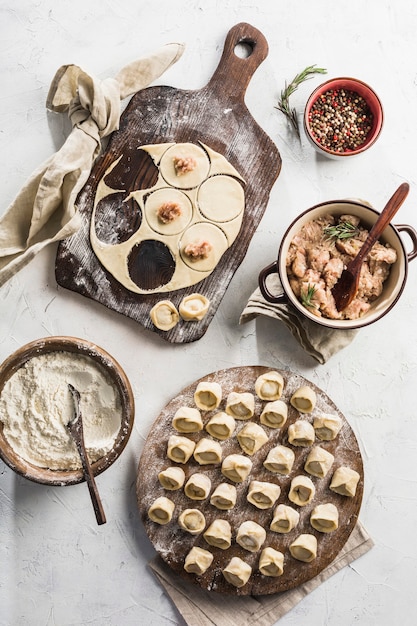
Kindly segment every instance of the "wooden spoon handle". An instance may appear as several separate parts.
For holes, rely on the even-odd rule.
[[[106,517],[104,511],[91,466],[86,457],[86,453],[85,448],[82,444],[77,442],[77,445],[82,463],[85,478],[90,494],[97,522],[100,525],[106,523]]]

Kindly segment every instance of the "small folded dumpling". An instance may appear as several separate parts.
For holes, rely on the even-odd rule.
[[[288,440],[290,444],[294,446],[307,447],[313,444],[315,440],[315,434],[314,429],[311,423],[305,420],[298,420],[291,424],[288,428]]]
[[[214,557],[210,552],[201,548],[194,546],[187,555],[185,559],[184,565],[184,569],[189,573],[193,573],[199,575],[204,574],[208,569],[212,563]]]
[[[174,429],[181,433],[191,433],[200,431],[203,427],[203,424],[200,412],[197,408],[184,406],[179,408],[176,412],[174,416],[172,421],[172,425]]]
[[[167,331],[173,328],[179,321],[179,314],[174,304],[168,300],[161,300],[154,305],[150,311],[150,317],[155,327],[163,331]]]
[[[302,534],[290,544],[289,549],[292,556],[297,560],[309,563],[315,559],[317,555],[317,540],[315,536],[311,534]]]
[[[184,492],[187,497],[191,499],[200,501],[206,499],[210,493],[211,485],[211,479],[205,474],[200,473],[196,473],[190,476],[184,488]]]
[[[194,458],[200,465],[204,465],[220,463],[222,459],[222,449],[220,444],[216,441],[207,438],[203,438],[198,441],[195,447],[193,454]]]
[[[210,499],[210,503],[217,508],[221,510],[229,510],[233,508],[236,504],[237,494],[236,487],[228,483],[220,483],[213,492]]]
[[[291,507],[287,505],[283,504],[279,504],[274,511],[274,515],[272,521],[270,525],[270,529],[275,532],[285,534],[289,533],[292,529],[296,527],[299,521],[300,515],[298,511]]]
[[[222,519],[215,519],[210,525],[204,533],[203,536],[206,542],[211,546],[219,548],[223,550],[230,548],[232,539],[232,532],[230,523],[226,520]]]
[[[264,407],[261,413],[260,418],[260,422],[265,425],[271,428],[280,428],[286,423],[288,415],[288,406],[283,400],[277,400],[272,402],[268,402]]]
[[[270,508],[274,505],[280,494],[281,490],[280,486],[276,484],[268,482],[254,480],[250,483],[247,495],[247,500],[259,509],[266,509]]]
[[[349,497],[355,497],[357,487],[360,477],[359,473],[347,466],[342,466],[337,468],[332,477],[330,485],[331,490],[341,495]]]
[[[198,293],[193,293],[183,298],[179,306],[179,313],[183,320],[188,321],[200,321],[204,318],[208,311],[210,303],[210,300],[203,295]]]
[[[171,466],[159,472],[158,477],[159,481],[161,485],[164,489],[173,491],[179,489],[183,486],[185,479],[185,473],[183,469],[175,466]]]
[[[171,435],[168,440],[167,453],[168,458],[172,461],[184,464],[188,462],[194,451],[195,447],[195,442],[190,439],[189,438],[177,435]]]
[[[222,463],[221,472],[227,478],[237,483],[243,482],[247,477],[251,471],[252,467],[252,462],[247,456],[236,454],[232,454],[225,457]]]
[[[315,493],[315,488],[314,484],[310,478],[306,476],[302,475],[298,475],[293,478],[291,482],[290,490],[288,495],[288,499],[295,504],[299,506],[304,506],[310,503],[314,497]]]
[[[255,409],[255,402],[254,395],[249,392],[230,392],[227,398],[225,412],[238,420],[248,420],[254,415]]]
[[[178,523],[181,528],[186,531],[193,535],[197,535],[203,531],[205,526],[205,519],[204,515],[200,510],[196,509],[186,509],[182,511],[178,518]]]
[[[273,577],[278,577],[283,574],[284,564],[284,555],[282,552],[278,551],[271,547],[267,547],[262,550],[259,560],[259,570],[263,575]]]
[[[233,557],[228,564],[222,571],[224,577],[229,583],[238,588],[243,587],[248,581],[252,573],[252,569],[250,565],[238,557]]]
[[[292,449],[282,445],[278,445],[270,450],[263,464],[265,468],[274,473],[277,473],[281,475],[286,475],[290,473],[292,469],[295,458],[295,455]]]
[[[243,451],[252,456],[254,454],[268,441],[268,435],[262,427],[254,422],[249,422],[238,432],[237,437],[239,444]]]
[[[165,496],[161,496],[156,499],[152,504],[148,510],[148,517],[153,521],[161,525],[165,525],[171,521],[175,507],[174,502]]]
[[[317,399],[316,393],[310,386],[304,385],[297,389],[293,394],[290,400],[291,405],[297,410],[302,413],[308,413],[312,412],[316,405]]]
[[[324,478],[327,474],[331,467],[334,461],[334,456],[329,452],[320,446],[314,446],[309,453],[306,460],[304,467],[305,471],[314,476],[320,478]]]
[[[278,400],[282,394],[284,386],[284,380],[281,374],[276,371],[270,371],[259,376],[255,382],[255,392],[261,400],[271,401]]]
[[[239,526],[236,537],[236,542],[244,549],[250,552],[255,552],[259,551],[266,539],[266,532],[264,528],[253,520],[245,521]]]
[[[322,533],[329,533],[335,531],[338,527],[339,516],[337,507],[332,503],[318,504],[313,510],[310,517],[310,522],[313,528]]]
[[[322,414],[324,415],[315,416],[313,421],[313,425],[317,438],[324,441],[329,441],[334,440],[340,431],[342,427],[342,419],[338,415]]]
[[[224,412],[220,411],[213,416],[206,425],[206,431],[213,437],[222,441],[224,441],[231,437],[234,432],[236,427],[236,423],[234,418],[230,415]]]
[[[220,384],[215,382],[203,381],[198,384],[194,394],[194,402],[199,409],[206,411],[215,410],[219,405],[222,398],[222,389]]]

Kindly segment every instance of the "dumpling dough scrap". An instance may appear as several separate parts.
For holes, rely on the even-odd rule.
[[[195,447],[195,442],[190,439],[189,438],[177,435],[171,435],[168,440],[167,455],[170,460],[180,463],[184,464],[188,462],[194,451]]]
[[[220,383],[205,381],[199,382],[194,394],[194,400],[197,407],[202,410],[207,411],[216,409],[220,404],[222,397],[222,389]]]
[[[236,537],[236,542],[244,549],[250,552],[255,552],[259,551],[266,539],[266,533],[265,529],[253,520],[245,521],[239,526]]]
[[[221,463],[222,457],[222,449],[220,443],[207,438],[201,438],[197,443],[193,455],[195,460],[201,465],[205,465],[212,464]]]
[[[165,496],[161,496],[156,499],[152,504],[148,510],[148,515],[151,520],[161,525],[167,524],[171,521],[175,507],[174,502]]]
[[[271,547],[267,547],[262,550],[259,561],[259,570],[263,575],[273,577],[278,577],[283,574],[284,566],[284,555],[282,552],[278,551]]]
[[[316,407],[317,397],[315,392],[310,386],[304,385],[297,389],[293,394],[290,400],[291,405],[301,413],[310,413]]]
[[[289,443],[295,446],[307,447],[313,444],[315,440],[315,434],[314,429],[311,423],[305,420],[298,420],[291,424],[288,428],[288,439]]]
[[[197,293],[192,294],[184,297],[180,303],[179,308],[179,313],[183,320],[188,321],[201,321],[207,314],[210,304],[210,300],[201,294]]]
[[[315,485],[309,477],[302,475],[298,475],[293,478],[291,482],[290,490],[288,495],[288,499],[295,504],[299,506],[304,506],[308,504],[313,500],[315,493]]]
[[[161,300],[154,305],[150,311],[150,318],[154,325],[160,330],[167,331],[173,328],[179,321],[179,314],[174,304],[168,300]]]
[[[161,485],[164,489],[173,491],[179,489],[183,486],[185,479],[185,473],[183,469],[175,466],[171,466],[158,473],[158,478]]]
[[[291,507],[287,505],[283,504],[279,504],[275,509],[273,518],[270,525],[270,529],[275,532],[285,534],[289,533],[292,529],[296,527],[299,521],[300,515],[298,511]]]
[[[187,497],[191,499],[200,501],[206,499],[210,493],[211,485],[211,479],[205,474],[200,473],[196,473],[191,475],[184,487],[184,492]]]
[[[193,535],[197,535],[203,531],[205,527],[205,518],[203,514],[200,510],[196,509],[186,509],[182,511],[178,518],[178,523],[181,528],[186,531]]]
[[[243,587],[248,581],[252,573],[252,569],[250,565],[238,557],[233,557],[228,564],[223,570],[223,576],[229,583],[238,588]]]
[[[306,460],[304,467],[305,471],[314,476],[320,478],[324,478],[329,471],[334,461],[334,456],[329,452],[320,446],[314,446],[309,453]]]
[[[235,419],[231,416],[222,411],[220,411],[213,416],[206,425],[206,431],[213,437],[222,441],[224,441],[231,437],[235,430],[236,426]]]
[[[286,423],[288,415],[288,406],[284,401],[280,400],[275,400],[275,401],[267,403],[264,407],[260,416],[260,422],[265,425],[271,428],[280,428]]]
[[[324,414],[324,415],[315,416],[313,421],[313,425],[317,438],[324,441],[329,441],[334,440],[340,431],[342,427],[342,421],[339,416],[335,415]]]
[[[249,392],[230,392],[227,398],[225,411],[230,415],[239,420],[248,420],[254,415],[255,409],[255,399],[253,394]]]
[[[281,490],[280,486],[273,483],[261,481],[253,480],[249,486],[247,497],[248,501],[259,509],[266,509],[270,508],[274,505],[280,494]]]
[[[229,510],[235,507],[237,496],[237,491],[235,486],[228,483],[220,483],[215,489],[212,494],[210,499],[210,503],[217,508],[221,510]]]
[[[175,414],[173,418],[172,423],[173,427],[179,432],[184,433],[188,433],[197,432],[203,429],[203,424],[201,415],[199,410],[193,407],[182,406],[178,409]]]
[[[255,382],[255,392],[261,400],[271,401],[278,400],[282,394],[284,386],[284,380],[281,374],[276,371],[272,371],[260,375]]]
[[[296,559],[308,563],[312,561],[316,558],[317,554],[317,540],[315,536],[311,534],[301,534],[297,539],[290,544],[289,549],[292,556]]]
[[[329,533],[335,531],[338,527],[339,516],[337,507],[332,503],[318,504],[313,510],[310,517],[310,522],[313,528],[322,533]]]
[[[355,497],[357,487],[360,477],[359,473],[347,466],[342,466],[337,468],[332,477],[330,485],[331,490],[341,495],[349,497]]]
[[[185,559],[184,565],[184,569],[189,573],[193,573],[199,575],[201,575],[205,573],[213,562],[213,555],[208,551],[201,548],[195,546],[191,550],[187,555]]]
[[[243,482],[247,477],[251,471],[252,467],[252,461],[243,455],[235,454],[227,455],[222,463],[221,471],[224,476],[230,480],[237,483]]]
[[[204,533],[203,536],[206,542],[211,546],[219,548],[223,550],[230,548],[232,540],[232,532],[230,523],[226,520],[222,519],[215,519],[210,525]]]
[[[252,456],[254,454],[268,441],[268,436],[263,428],[254,422],[249,422],[243,427],[237,435],[238,442],[243,451]]]
[[[278,445],[270,450],[263,464],[265,468],[274,473],[277,473],[281,475],[286,475],[290,473],[292,469],[295,458],[295,455],[292,449],[282,445]]]

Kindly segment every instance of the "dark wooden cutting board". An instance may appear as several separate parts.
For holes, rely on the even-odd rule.
[[[77,204],[82,220],[82,226],[76,234],[60,243],[56,259],[56,277],[58,284],[101,303],[111,309],[129,317],[173,343],[184,343],[197,340],[204,335],[235,272],[244,258],[252,237],[266,209],[271,189],[280,172],[281,160],[278,149],[252,117],[244,101],[245,93],[253,74],[268,54],[268,44],[263,34],[249,24],[241,23],[229,30],[219,64],[208,84],[200,90],[181,90],[167,86],[155,86],[144,89],[134,95],[122,115],[119,130],[113,133],[105,151],[96,162],[86,184],[78,196]],[[155,184],[157,169],[148,154],[138,148],[144,145],[165,143],[202,142],[225,157],[245,180],[245,211],[239,235],[209,276],[195,285],[167,293],[137,294],[125,288],[102,266],[91,248],[89,230],[97,186],[112,164],[119,161],[105,179],[107,186],[119,191],[96,218],[96,230],[103,238],[114,236],[124,239],[140,227],[141,217],[130,200],[124,203],[123,223],[128,232],[119,232],[121,203],[133,190],[146,189]],[[199,322],[180,321],[172,330],[165,332],[155,329],[149,317],[149,312],[156,302],[168,298],[177,307],[184,296],[195,292],[201,293],[210,300],[211,306],[205,318]],[[244,44],[250,55],[243,58],[236,53],[238,44]]]

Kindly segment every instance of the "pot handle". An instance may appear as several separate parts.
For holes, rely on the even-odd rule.
[[[287,303],[287,298],[284,293],[279,295],[273,295],[267,287],[266,282],[267,277],[272,274],[277,272],[277,261],[275,261],[269,265],[262,270],[259,275],[258,282],[260,290],[263,296],[268,302],[273,303]]]
[[[409,236],[413,244],[413,248],[411,252],[407,253],[407,257],[409,262],[417,257],[417,232],[411,225],[403,224],[396,225],[396,227],[399,232],[406,232]]]

